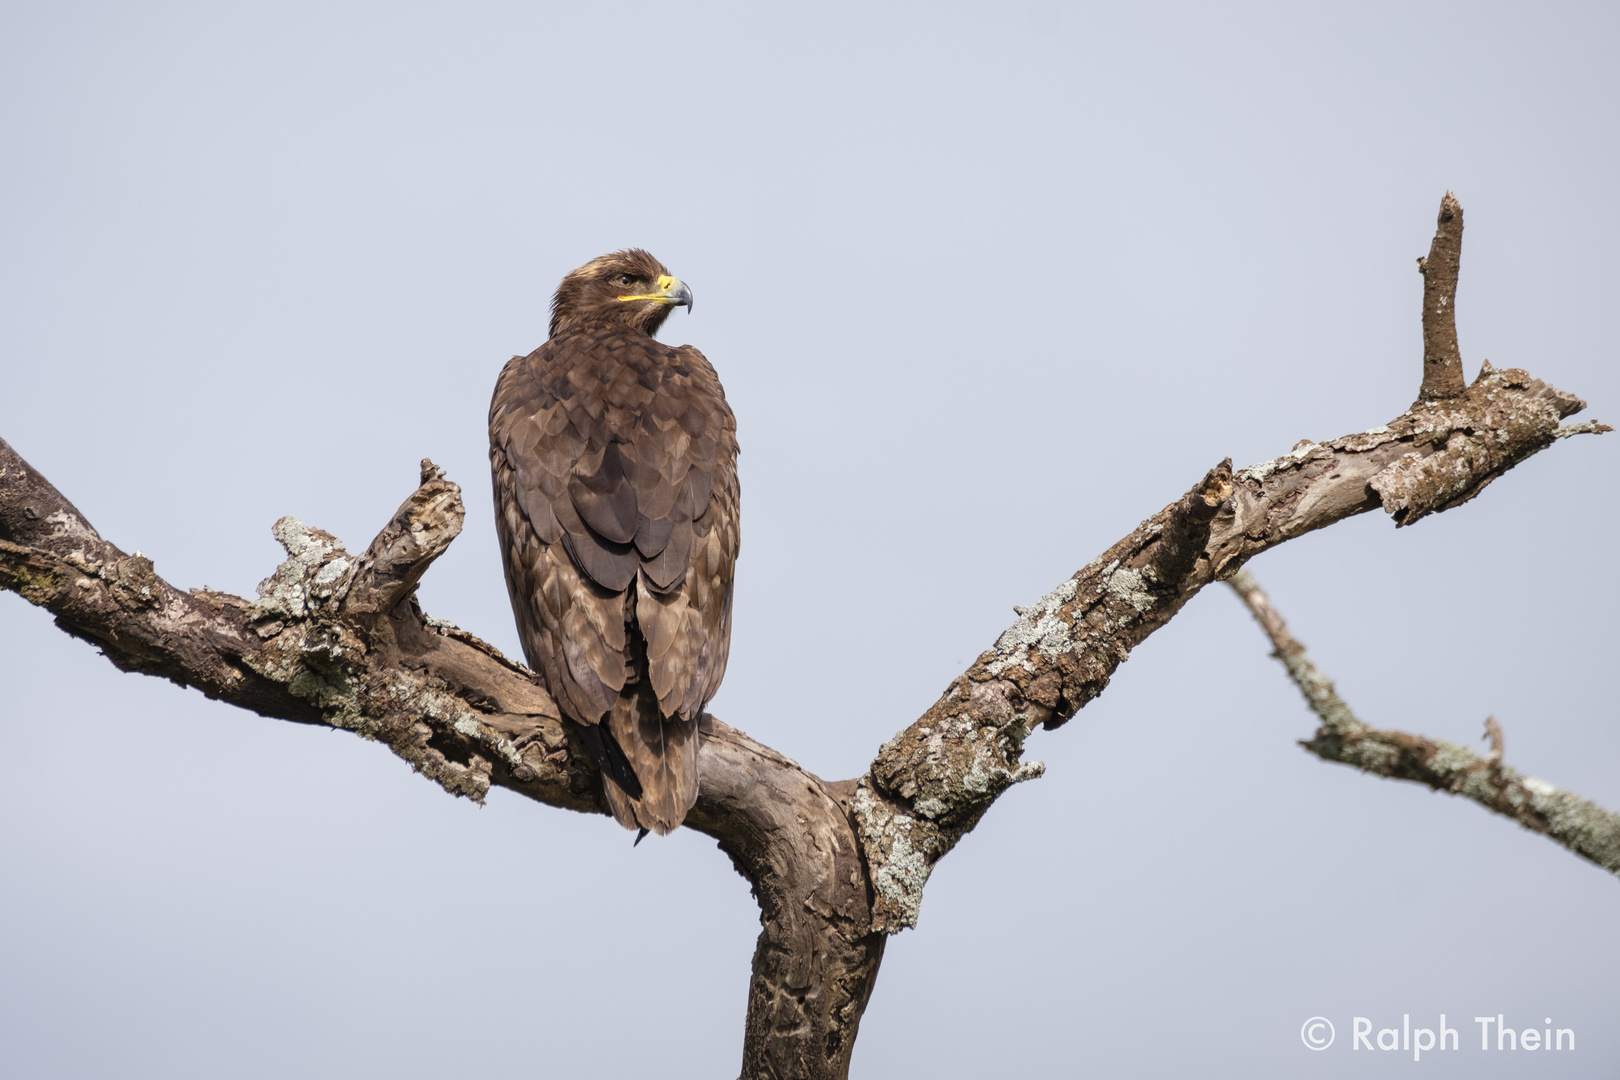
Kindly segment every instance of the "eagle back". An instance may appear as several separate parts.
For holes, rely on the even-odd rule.
[[[567,713],[584,723],[597,721],[643,666],[665,716],[695,717],[718,688],[729,650],[732,573],[739,547],[735,420],[712,366],[694,347],[670,347],[634,330],[589,327],[554,338],[529,355],[508,362],[497,384],[489,418],[497,518],[507,577],[526,654]]]

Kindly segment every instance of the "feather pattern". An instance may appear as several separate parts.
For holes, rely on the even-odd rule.
[[[666,834],[678,826],[697,797],[698,719],[720,686],[728,658],[733,571],[740,544],[735,422],[714,369],[696,348],[665,346],[650,335],[668,308],[638,314],[612,296],[593,307],[590,285],[636,271],[654,281],[666,271],[643,252],[626,252],[595,261],[566,278],[554,304],[553,337],[529,355],[511,359],[498,380],[490,411],[491,460],[497,525],[509,592],[526,656],[569,719],[593,729],[586,738],[603,770],[607,801],[620,824]],[[623,761],[634,773],[634,783],[623,782]]]

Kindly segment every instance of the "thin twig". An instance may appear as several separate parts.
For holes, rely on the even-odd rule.
[[[1228,580],[1272,642],[1276,655],[1321,722],[1313,738],[1300,744],[1325,760],[1344,763],[1376,775],[1422,783],[1434,789],[1464,796],[1553,840],[1614,874],[1620,875],[1620,815],[1534,777],[1523,776],[1502,762],[1502,731],[1494,716],[1485,722],[1492,753],[1483,757],[1461,746],[1408,733],[1373,728],[1358,720],[1328,680],[1316,667],[1250,573],[1244,569]]]

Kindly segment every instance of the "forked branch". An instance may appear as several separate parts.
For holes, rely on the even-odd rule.
[[[1100,693],[1128,653],[1205,587],[1277,544],[1380,506],[1401,526],[1466,502],[1514,465],[1569,434],[1609,430],[1598,424],[1559,425],[1585,403],[1520,371],[1485,368],[1472,387],[1431,380],[1427,360],[1419,402],[1390,423],[1321,443],[1305,441],[1276,459],[1236,471],[1223,460],[1188,491],[1027,609],[922,717],[885,743],[861,778],[829,783],[712,717],[704,718],[699,799],[686,824],[717,839],[760,900],[762,927],[751,976],[742,1074],[746,1077],[843,1078],[888,934],[915,924],[928,873],[1011,785],[1042,774],[1040,764],[1022,762],[1024,742],[1035,730],[1057,728]],[[421,575],[461,530],[460,490],[424,461],[420,485],[358,559],[331,535],[284,517],[273,529],[289,555],[251,600],[205,590],[182,592],[161,579],[145,556],[125,554],[99,536],[66,499],[0,441],[0,584],[55,614],[60,627],[97,645],[119,668],[156,674],[266,716],[343,728],[382,743],[448,791],[479,800],[496,785],[551,806],[605,814],[598,773],[578,735],[530,672],[471,635],[423,615],[413,594]],[[1426,272],[1425,343],[1448,316],[1454,291],[1460,207],[1431,252],[1436,299],[1431,320]]]

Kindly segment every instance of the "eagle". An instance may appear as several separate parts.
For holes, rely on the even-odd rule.
[[[604,795],[615,819],[626,828],[665,835],[677,828],[697,798],[701,715],[719,688],[728,660],[735,563],[740,545],[736,425],[715,370],[697,348],[667,346],[653,337],[675,306],[692,307],[692,291],[643,249],[603,255],[565,276],[552,299],[549,339],[529,355],[510,359],[497,380],[489,416],[490,451],[497,527],[508,589],[525,655],[566,717],[578,726],[603,776]]]

